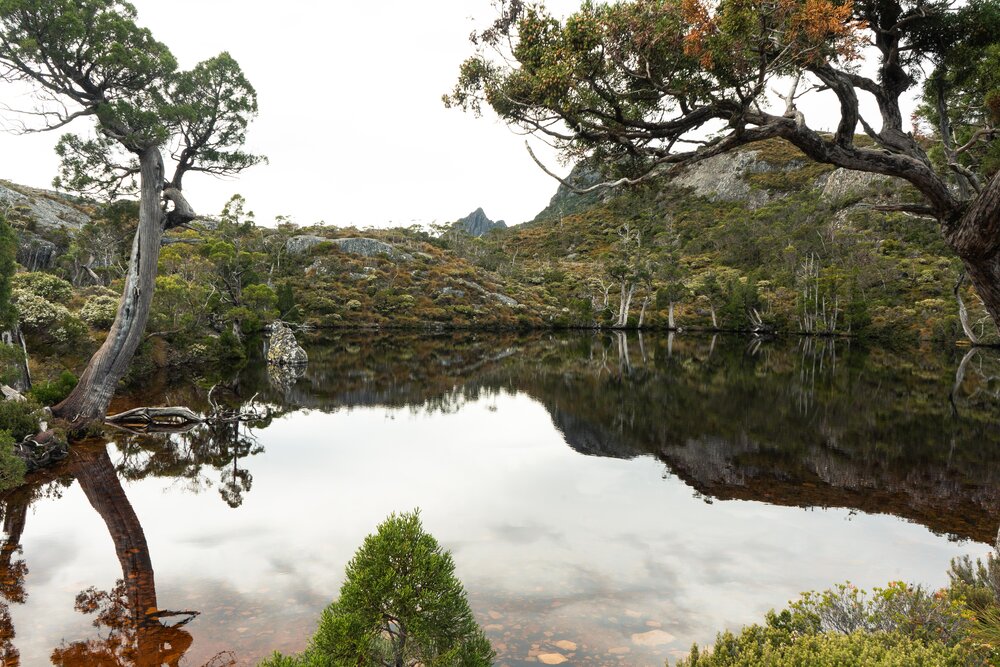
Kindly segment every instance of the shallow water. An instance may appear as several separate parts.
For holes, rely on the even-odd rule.
[[[301,651],[323,607],[337,594],[346,563],[363,539],[388,513],[420,507],[425,527],[452,551],[475,612],[498,651],[500,665],[538,664],[538,655],[562,654],[572,664],[663,665],[726,627],[737,628],[804,591],[847,580],[866,587],[902,578],[942,586],[949,559],[962,554],[983,555],[996,534],[1000,505],[996,361],[990,352],[975,352],[962,365],[964,350],[895,352],[830,341],[792,340],[750,343],[744,339],[569,334],[557,336],[351,336],[312,342],[304,377],[270,376],[258,364],[220,382],[212,397],[236,406],[254,396],[272,415],[246,428],[224,427],[171,436],[112,435],[109,441],[80,446],[68,462],[3,499],[7,544],[2,553],[0,594],[6,602],[21,664],[91,664],[110,652],[123,664],[249,665],[274,650]],[[155,379],[118,405],[168,402],[203,409],[213,379],[179,382]],[[159,622],[138,630],[121,625],[134,607],[166,609]]]

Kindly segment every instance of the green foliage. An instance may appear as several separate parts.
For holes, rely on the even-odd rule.
[[[26,465],[22,459],[14,454],[13,449],[15,441],[7,430],[0,430],[0,493],[23,484]]]
[[[75,387],[78,382],[78,378],[72,373],[68,371],[64,371],[57,379],[47,382],[36,382],[30,392],[31,397],[40,404],[49,406],[57,404],[66,398]]]
[[[679,662],[678,667],[829,665],[863,666],[948,665],[967,667],[987,667],[1000,657],[1000,564],[997,554],[990,554],[986,560],[973,562],[967,556],[952,561],[949,588],[932,593],[920,587],[896,582],[868,593],[848,584],[818,593],[808,593],[781,612],[768,612],[765,624],[746,627],[737,635],[727,631],[719,635],[711,652],[702,652],[695,645],[688,658]]]
[[[61,349],[67,349],[87,337],[87,329],[83,322],[64,305],[50,302],[40,295],[21,289],[15,289],[13,300],[18,312],[21,325],[30,333],[37,335],[40,339]]]
[[[463,587],[455,575],[453,559],[434,538],[423,530],[418,512],[391,516],[379,526],[375,534],[369,535],[348,565],[339,599],[324,611],[317,631],[304,655],[294,659],[276,655],[263,664],[273,667],[292,665],[339,665],[376,664],[461,666],[466,667],[491,665],[495,654],[471,613]]]
[[[39,272],[15,274],[13,281],[14,290],[19,290],[33,294],[55,304],[67,304],[73,295],[73,287],[69,282],[49,273]]]
[[[11,328],[17,322],[17,316],[12,303],[12,279],[16,270],[16,261],[17,241],[16,236],[8,223],[4,215],[0,213],[0,330]]]
[[[30,399],[29,401],[0,401],[0,423],[3,427],[2,431],[12,436],[15,440],[19,441],[28,436],[38,434],[39,424],[39,404]]]
[[[115,297],[106,295],[96,295],[88,300],[81,309],[79,315],[86,323],[95,328],[109,328],[114,321],[116,317],[119,305],[119,299]]]
[[[809,634],[796,636],[784,630],[768,626],[763,627],[755,625],[745,629],[737,636],[727,632],[719,636],[711,652],[703,654],[695,648],[688,659],[679,661],[677,667],[965,667],[971,666],[970,650],[962,646],[948,646],[939,642],[925,644],[898,633],[865,633],[860,631],[847,635],[828,633]]]

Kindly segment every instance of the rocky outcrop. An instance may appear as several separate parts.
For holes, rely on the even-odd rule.
[[[411,255],[398,249],[390,244],[369,238],[357,237],[353,238],[333,239],[332,242],[344,252],[366,257],[385,256],[393,260],[407,261],[412,259]]]
[[[408,261],[412,259],[412,255],[400,250],[392,245],[375,239],[362,237],[342,238],[329,238],[312,235],[300,235],[289,238],[286,244],[286,250],[293,255],[306,253],[322,243],[329,243],[339,248],[342,252],[367,257],[384,256],[397,261]]]
[[[55,192],[24,187],[0,181],[0,210],[4,210],[7,218],[16,232],[18,238],[17,261],[31,271],[49,269],[61,250],[56,244],[44,237],[50,233],[74,233],[91,221],[91,217],[75,206],[65,197]]]
[[[672,180],[674,184],[692,189],[694,193],[715,202],[743,201],[749,209],[759,208],[771,200],[771,195],[765,190],[753,188],[744,177],[751,174],[774,172],[780,170],[790,171],[802,167],[804,162],[790,162],[782,167],[777,166],[761,158],[756,150],[745,150],[728,153],[705,159],[686,168]]]
[[[491,292],[482,286],[464,279],[457,279],[456,282],[465,287],[484,296],[490,297],[498,301],[504,305],[513,308],[518,306],[519,302],[512,298],[498,292]]]
[[[601,182],[605,179],[599,170],[587,162],[579,162],[566,178],[567,183],[571,184],[573,189],[560,183],[555,195],[551,199],[547,207],[536,216],[533,221],[538,221],[551,218],[558,218],[578,212],[614,195],[613,190],[597,190],[584,194],[576,193],[573,188],[577,189],[582,190]]]
[[[506,229],[507,225],[503,220],[493,221],[487,216],[482,208],[478,208],[473,212],[454,223],[453,227],[462,231],[474,237],[481,237],[495,229]]]
[[[48,269],[52,266],[59,252],[56,244],[26,230],[17,229],[18,244],[16,256],[17,261],[29,271],[36,271]]]
[[[36,231],[41,233],[61,230],[76,231],[91,221],[90,216],[73,206],[67,198],[55,192],[19,186],[15,189],[10,183],[0,182],[0,206],[9,209],[7,216],[10,222],[16,227],[29,226]]]
[[[861,199],[870,194],[881,185],[888,184],[892,179],[886,176],[871,173],[838,168],[829,174],[824,184],[821,196],[824,201],[836,204],[840,204],[846,201]]]
[[[308,361],[308,356],[304,349],[298,344],[292,331],[288,326],[281,322],[275,322],[271,328],[271,334],[267,356],[268,364],[274,366],[286,366],[291,367],[305,365]]]
[[[286,242],[286,249],[289,254],[295,255],[304,254],[320,244],[328,241],[331,239],[313,235],[300,235],[289,238]]]

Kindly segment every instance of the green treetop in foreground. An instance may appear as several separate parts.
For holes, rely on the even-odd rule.
[[[369,535],[348,565],[339,598],[323,612],[318,629],[305,653],[294,658],[276,654],[261,667],[282,667],[323,665],[446,666],[472,667],[490,665],[495,655],[487,639],[473,617],[463,586],[455,574],[455,566],[450,553],[443,549],[434,537],[424,532],[418,511],[391,516],[379,525],[375,534]]]

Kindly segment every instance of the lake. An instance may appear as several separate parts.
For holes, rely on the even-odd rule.
[[[253,405],[258,418],[169,435],[138,435],[118,431],[76,447],[69,460],[32,478],[30,485],[2,497],[5,539],[0,555],[0,648],[23,664],[250,665],[273,650],[302,651],[323,608],[337,595],[346,564],[367,534],[390,513],[420,508],[424,526],[451,550],[475,613],[497,650],[499,665],[530,665],[558,653],[575,665],[658,665],[685,655],[693,642],[710,643],[718,630],[752,622],[801,593],[848,580],[865,588],[901,579],[942,586],[951,557],[988,553],[1000,523],[999,353],[963,349],[894,351],[841,340],[606,334],[373,334],[320,337],[306,342],[311,362],[303,374],[271,374],[259,363],[201,378],[151,377],[114,407],[172,404],[207,410],[210,401],[235,407]],[[157,621],[137,630],[125,622],[134,608],[160,610]]]

